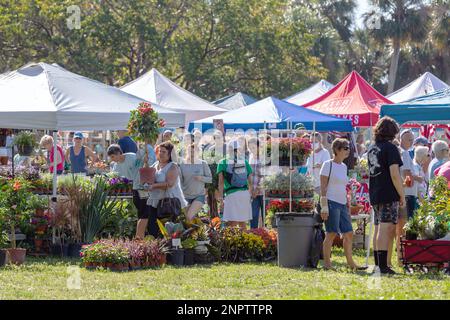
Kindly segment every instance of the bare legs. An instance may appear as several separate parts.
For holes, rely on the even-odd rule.
[[[199,201],[195,200],[196,201],[193,201],[191,205],[190,204],[186,210],[186,217],[188,221],[192,221],[197,213],[202,209],[203,205],[203,203]]]
[[[344,252],[348,266],[352,269],[356,269],[357,267],[352,257],[352,252],[353,232],[351,231],[343,234],[343,240]],[[333,241],[337,234],[335,233],[326,233],[325,239],[323,245],[324,267],[326,269],[332,269],[331,262],[331,252]]]
[[[139,219],[137,223],[136,235],[135,237],[140,240],[144,239],[145,236],[145,232],[147,228],[148,220],[149,219]]]

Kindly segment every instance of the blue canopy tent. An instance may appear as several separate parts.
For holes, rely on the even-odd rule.
[[[450,88],[448,88],[431,94],[420,97],[401,103],[389,105],[382,105],[379,117],[388,116],[396,120],[399,124],[412,123],[450,123]]]
[[[189,125],[189,130],[197,128],[204,132],[214,127],[213,122],[214,118],[223,120],[225,130],[230,129],[241,129],[245,130],[250,129],[287,129],[290,122],[294,128],[297,124],[303,124],[306,130],[327,131],[352,132],[353,128],[350,120],[339,118],[301,107],[273,97],[268,97],[243,108],[232,110],[222,114],[191,122]]]

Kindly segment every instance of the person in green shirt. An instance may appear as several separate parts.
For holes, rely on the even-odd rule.
[[[251,194],[249,190],[252,190],[250,177],[252,170],[243,152],[240,152],[239,143],[236,141],[231,141],[228,145],[228,149],[227,158],[221,160],[218,165],[217,172],[219,179],[219,196],[218,200],[223,210],[223,219],[230,227],[238,226],[245,231],[248,221],[252,220],[251,198]]]

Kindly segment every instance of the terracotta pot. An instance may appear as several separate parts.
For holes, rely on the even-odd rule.
[[[14,249],[10,248],[12,249],[7,249],[9,255],[9,259],[10,263],[14,264],[19,265],[23,264],[25,262],[26,254],[26,249],[18,248]]]
[[[355,205],[357,206],[352,206],[350,207],[350,211],[351,215],[358,215],[362,209],[363,207],[359,205]]]
[[[34,243],[36,251],[39,252],[41,251],[43,243],[43,239],[34,239]]]
[[[152,167],[147,168],[145,167],[139,169],[140,179],[141,184],[146,184],[144,183],[153,184],[155,181],[155,177],[156,169]]]
[[[8,156],[1,156],[0,159],[0,164],[5,166],[8,165],[8,158],[9,160]]]

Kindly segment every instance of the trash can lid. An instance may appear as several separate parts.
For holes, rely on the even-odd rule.
[[[311,213],[305,212],[301,213],[295,212],[277,212],[279,213],[275,213],[276,217],[314,217],[314,212],[309,212]]]

